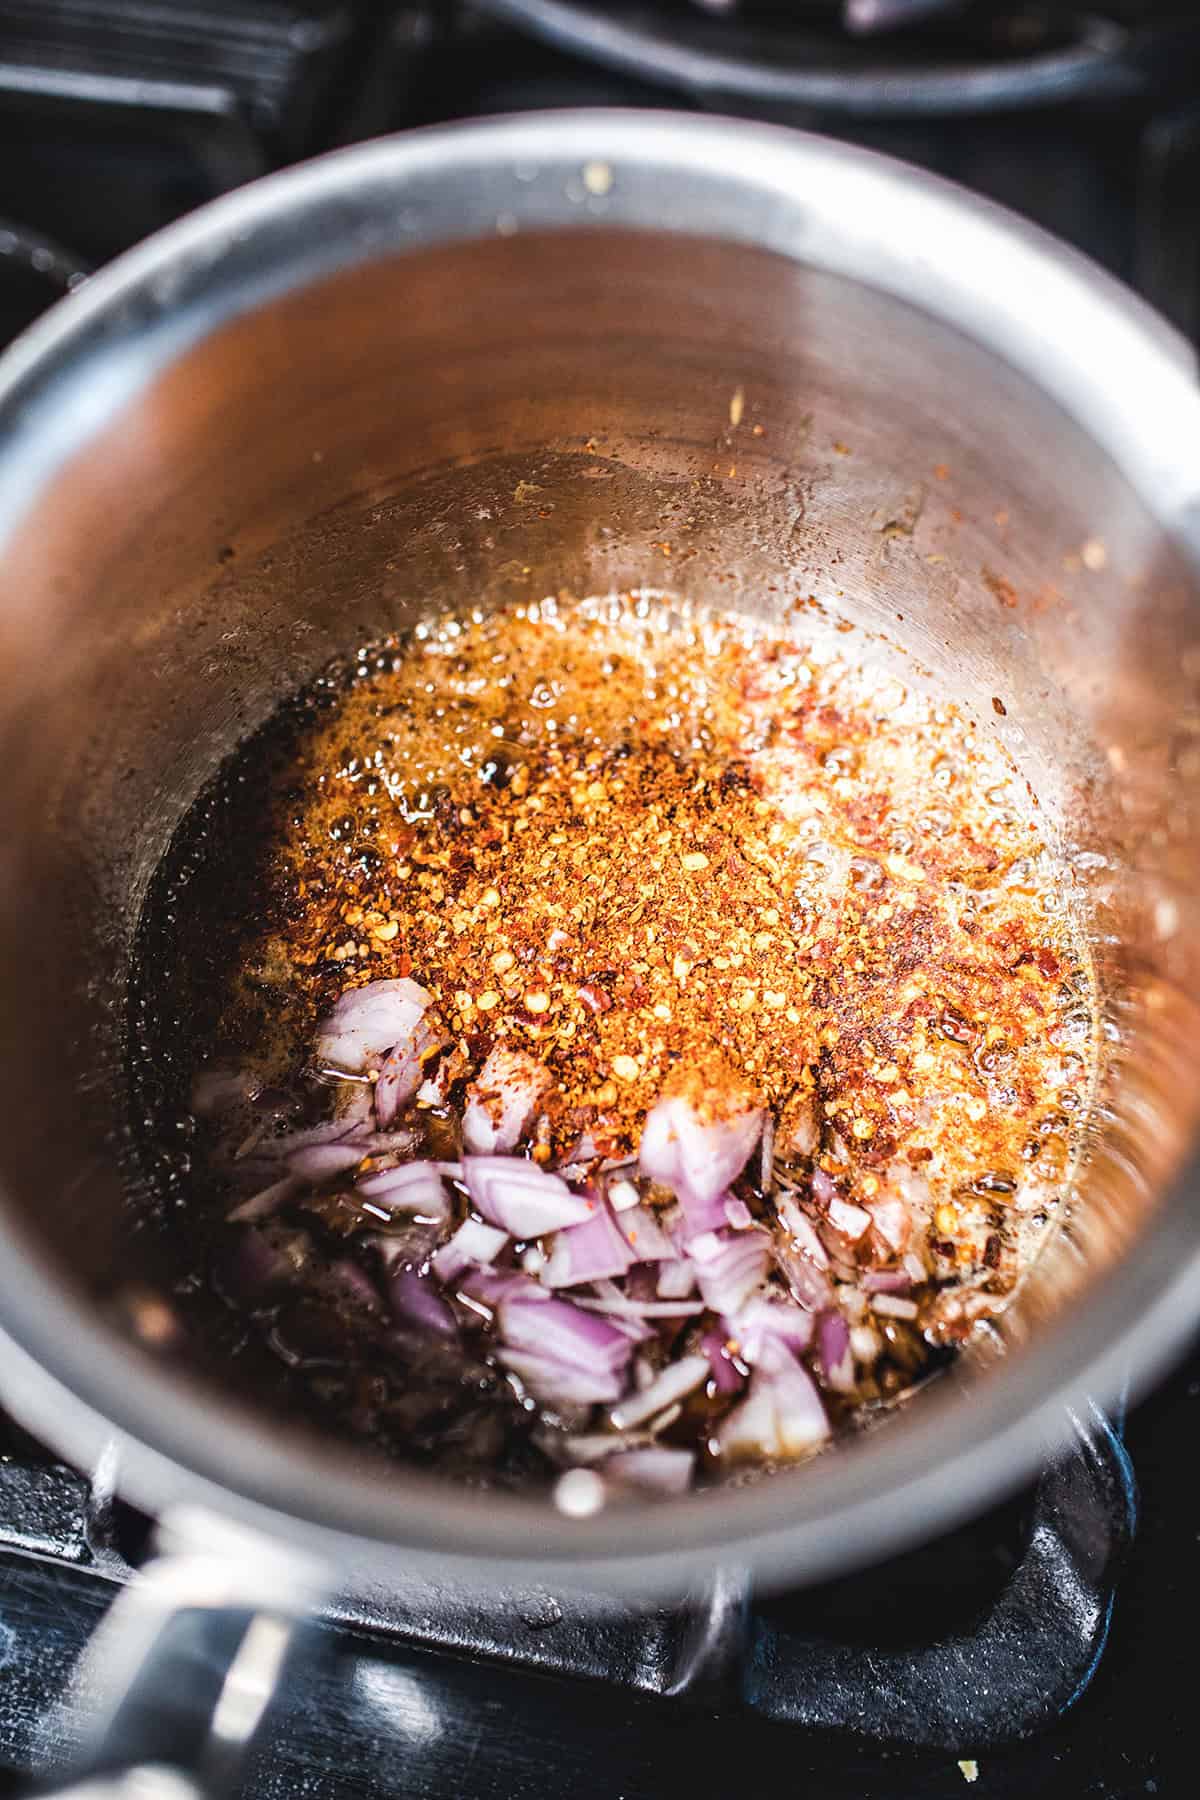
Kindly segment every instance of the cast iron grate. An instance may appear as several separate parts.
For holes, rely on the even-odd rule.
[[[639,1607],[613,1599],[532,1588],[480,1596],[456,1587],[413,1580],[388,1590],[364,1585],[346,1592],[328,1609],[327,1623],[376,1640],[478,1659],[531,1673],[593,1681],[671,1702],[911,1748],[973,1749],[1027,1737],[1053,1721],[1083,1693],[1103,1652],[1117,1578],[1135,1527],[1136,1501],[1132,1469],[1117,1429],[1094,1407],[1074,1420],[1074,1446],[1023,1499],[868,1575],[770,1599],[759,1596],[737,1568],[722,1568],[680,1607]],[[0,1555],[72,1566],[96,1585],[130,1581],[146,1544],[147,1521],[112,1499],[103,1466],[93,1481],[51,1461],[23,1434],[13,1434],[0,1464]]]

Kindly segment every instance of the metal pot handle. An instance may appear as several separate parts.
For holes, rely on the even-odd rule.
[[[204,1514],[187,1512],[168,1517],[158,1529],[155,1557],[130,1586],[121,1592],[90,1641],[78,1667],[68,1703],[91,1719],[89,1734],[68,1780],[49,1792],[73,1800],[211,1800],[234,1791],[242,1761],[294,1657],[311,1653],[315,1609],[328,1589],[320,1569],[300,1554]]]

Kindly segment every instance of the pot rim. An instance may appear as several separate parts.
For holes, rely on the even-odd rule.
[[[1200,565],[1200,406],[1190,349],[1146,305],[1078,254],[991,204],[888,158],[788,129],[656,112],[590,111],[532,115],[420,131],[333,154],[258,182],[202,209],[117,260],[30,329],[0,363],[0,549],[40,489],[79,447],[187,347],[248,309],[344,267],[485,234],[606,225],[736,239],[889,292],[963,331],[1031,379],[1098,441],[1193,567]],[[433,1479],[351,1465],[345,1454],[271,1439],[258,1420],[139,1355],[96,1314],[63,1329],[64,1285],[25,1235],[10,1201],[0,1219],[0,1386],[14,1411],[85,1466],[116,1435],[123,1492],[151,1512],[197,1504],[305,1542],[342,1567],[403,1558],[409,1570],[490,1584],[557,1578],[638,1593],[681,1589],[727,1558],[776,1581],[822,1575],[931,1534],[1017,1486],[1064,1436],[1085,1395],[1111,1400],[1131,1373],[1144,1380],[1183,1342],[1200,1313],[1200,1164],[1176,1188],[1126,1259],[1017,1357],[999,1363],[966,1393],[950,1378],[896,1429],[867,1433],[845,1452],[748,1487],[568,1521],[543,1502],[457,1491]]]

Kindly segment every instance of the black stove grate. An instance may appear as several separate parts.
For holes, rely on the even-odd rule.
[[[327,1611],[327,1624],[414,1649],[452,1653],[532,1673],[587,1680],[662,1700],[913,1748],[966,1751],[1031,1735],[1077,1701],[1097,1667],[1107,1634],[1117,1578],[1133,1537],[1136,1507],[1132,1469],[1116,1428],[1095,1409],[1074,1424],[1074,1446],[1022,1503],[999,1510],[880,1574],[766,1601],[736,1569],[718,1569],[706,1587],[678,1607],[641,1607],[614,1599],[533,1588],[488,1595],[418,1580],[346,1591]],[[145,1520],[111,1498],[111,1472],[102,1466],[93,1480],[45,1459],[27,1439],[0,1462],[0,1549],[76,1571],[98,1588],[132,1579],[148,1533]],[[895,1624],[902,1626],[898,1641],[885,1641]]]

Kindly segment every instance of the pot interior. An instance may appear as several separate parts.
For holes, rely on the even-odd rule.
[[[106,346],[83,346],[46,404],[77,424],[78,448],[48,476],[13,529],[0,573],[0,734],[5,760],[0,936],[5,971],[0,1073],[9,1119],[0,1143],[4,1227],[63,1298],[55,1332],[110,1343],[133,1384],[149,1361],[223,1420],[243,1416],[306,1459],[331,1454],[267,1392],[236,1391],[198,1316],[169,1350],[138,1339],[129,1291],[168,1293],[179,1274],[178,1223],[130,1158],[126,980],[146,886],[180,819],[227,754],[330,658],[432,612],[642,586],[769,616],[804,598],[866,630],[907,679],[943,690],[1012,750],[1071,869],[1096,954],[1108,1033],[1094,1128],[1070,1216],[999,1328],[987,1331],[930,1399],[898,1416],[884,1435],[903,1436],[927,1409],[951,1439],[1001,1352],[1017,1363],[1090,1304],[1149,1223],[1191,1143],[1200,1096],[1191,1075],[1199,935],[1194,817],[1200,756],[1200,649],[1194,578],[1114,464],[1022,375],[948,325],[880,291],[742,243],[592,224],[588,229],[499,235],[369,259],[247,307],[138,376],[117,408],[88,426]],[[830,1474],[822,1465],[783,1477],[800,1510],[816,1505]],[[838,1465],[873,1455],[871,1433],[820,1460]],[[310,1502],[300,1484],[269,1496],[282,1511],[302,1514]],[[113,1418],[120,1397],[91,1396]],[[202,1455],[178,1437],[177,1461]]]

